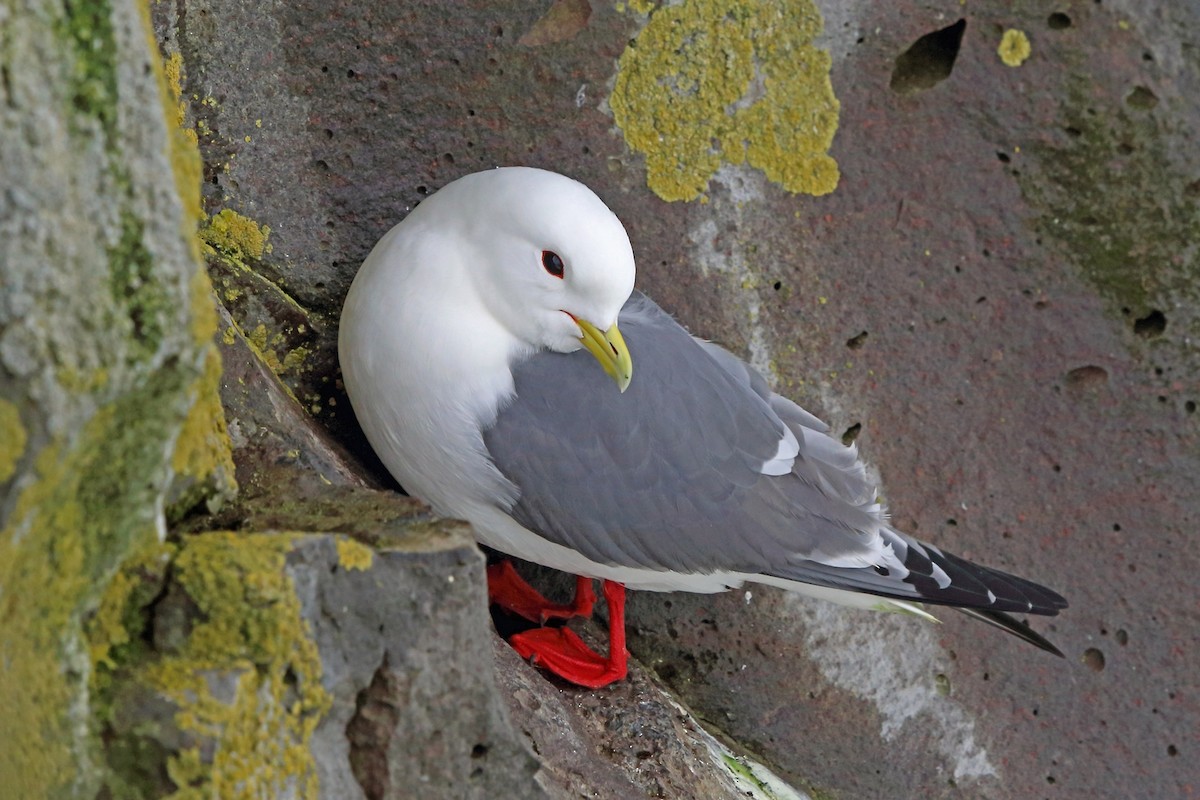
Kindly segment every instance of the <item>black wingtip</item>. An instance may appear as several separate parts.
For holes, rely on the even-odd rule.
[[[1061,658],[1065,658],[1064,654],[1051,642],[1024,623],[1003,612],[986,609],[963,607],[956,607],[957,610],[969,616],[999,628],[1045,651]]]

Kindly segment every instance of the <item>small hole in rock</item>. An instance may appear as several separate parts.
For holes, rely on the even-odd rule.
[[[782,286],[782,282],[780,281],[775,281],[773,285],[774,290],[777,291],[781,290]]]
[[[1126,104],[1139,109],[1148,110],[1153,108],[1157,105],[1159,101],[1155,93],[1148,88],[1140,85],[1134,88],[1125,99]]]
[[[476,744],[472,749],[471,754],[471,758],[478,759],[486,757],[489,750],[488,746],[484,744]]]
[[[1068,126],[1063,129],[1066,134],[1072,138],[1077,138],[1081,136],[1083,132],[1079,128],[1072,126]]]
[[[847,428],[841,437],[843,444],[848,446],[854,442],[860,433],[862,428],[861,423],[855,423]]]
[[[849,349],[858,349],[863,346],[868,336],[868,331],[863,331],[847,340],[846,344]]]
[[[1150,338],[1162,335],[1165,331],[1167,323],[1166,317],[1160,310],[1154,309],[1147,315],[1136,320],[1133,327],[1135,334],[1146,338]]]
[[[1047,22],[1048,27],[1053,30],[1062,30],[1071,27],[1072,23],[1071,19],[1066,13],[1056,12],[1049,15]]]
[[[1191,400],[1187,400],[1184,405],[1185,412],[1189,414],[1194,414],[1197,409],[1197,403]]]
[[[1098,386],[1107,382],[1108,378],[1108,370],[1096,365],[1087,365],[1070,370],[1066,376],[1066,381],[1069,386],[1078,387]]]
[[[899,94],[909,94],[931,88],[950,76],[959,51],[966,24],[966,19],[961,19],[951,25],[922,36],[896,59],[889,87]]]
[[[1105,666],[1105,658],[1102,652],[1096,648],[1089,648],[1084,651],[1081,661],[1090,669],[1095,672],[1099,672],[1103,670]]]
[[[1174,744],[1168,746],[1167,751],[1168,756],[1174,757],[1178,755],[1178,750]]]

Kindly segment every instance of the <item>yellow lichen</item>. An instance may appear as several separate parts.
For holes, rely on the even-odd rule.
[[[231,209],[226,208],[214,215],[200,231],[201,238],[214,249],[239,261],[248,258],[258,260],[271,251],[269,240],[270,227],[261,225]]]
[[[92,604],[119,554],[157,540],[154,511],[146,495],[145,477],[160,467],[162,454],[157,421],[137,404],[146,398],[131,397],[99,409],[71,445],[59,440],[41,449],[35,457],[29,483],[20,492],[0,536],[0,584],[3,588],[3,622],[0,632],[0,712],[0,772],[12,797],[58,797],[78,767],[79,721],[73,717],[80,675],[86,674],[80,660],[87,658],[79,617]]]
[[[187,105],[183,98],[183,58],[177,51],[164,61],[160,58],[152,58],[151,63],[158,79],[161,99],[169,131],[171,164],[177,192],[183,206],[182,233],[195,267],[190,280],[191,304],[191,331],[195,341],[206,343],[210,341],[217,328],[215,305],[207,272],[202,268],[201,241],[198,235],[198,226],[204,218],[201,201],[202,163],[198,148],[196,132],[186,125]],[[158,48],[147,4],[138,4],[150,52],[157,55]]]
[[[175,102],[175,124],[181,128],[185,126],[187,106],[182,97],[183,58],[181,53],[175,52],[166,59],[163,65],[164,78]]]
[[[250,345],[259,351],[264,351],[267,347],[267,332],[265,324],[259,324],[254,330],[246,334],[246,338]]]
[[[172,467],[175,473],[199,480],[207,480],[215,484],[220,494],[232,495],[236,491],[231,446],[227,430],[224,410],[220,400],[219,387],[221,376],[221,361],[215,346],[208,348],[203,373],[193,388],[195,398],[184,422],[173,454]]]
[[[302,366],[310,353],[310,348],[303,346],[298,346],[287,353],[282,362],[282,367],[283,371],[299,370]]]
[[[1031,55],[1031,47],[1029,39],[1023,31],[1015,29],[1006,29],[1003,34],[998,50],[999,56],[1004,64],[1011,67],[1018,67]]]
[[[218,327],[216,305],[211,283],[205,270],[199,269],[189,279],[191,320],[189,328],[194,340],[198,343],[211,344]]]
[[[0,484],[7,482],[15,472],[17,465],[24,453],[27,441],[27,434],[21,421],[19,411],[15,404],[0,397]]]
[[[176,722],[181,730],[211,743],[211,756],[202,756],[199,747],[187,748],[170,757],[167,771],[179,788],[174,800],[195,797],[250,798],[292,795],[315,799],[319,786],[311,748],[312,733],[332,702],[322,685],[320,657],[302,613],[296,589],[284,566],[292,537],[275,534],[206,533],[185,540],[174,563],[174,578],[200,612],[184,645],[146,668],[145,681],[177,705]],[[232,701],[216,696],[212,678],[216,673],[233,677],[236,684]]]
[[[135,374],[110,377],[103,367],[73,372],[61,353],[49,353],[43,365],[67,383],[60,387],[71,398],[66,409],[96,408],[79,427],[73,414],[45,411],[54,422],[51,441],[26,454],[27,440],[17,449],[15,428],[0,431],[0,450],[12,454],[21,479],[13,488],[0,533],[0,766],[4,797],[54,797],[95,796],[98,769],[90,715],[95,711],[87,685],[90,655],[106,664],[112,650],[93,653],[83,631],[84,619],[96,606],[124,554],[156,542],[162,517],[158,510],[168,442],[172,441],[180,423],[179,402],[188,367],[169,362],[198,353],[156,349],[156,362],[138,361]],[[130,96],[137,95],[140,79],[116,67],[147,61],[159,81],[165,119],[172,122],[174,113],[154,43],[148,5],[139,2],[146,51],[129,47],[122,32],[115,51],[107,8],[59,8],[64,25],[78,34],[86,31],[93,55],[78,50],[79,67],[95,57],[122,88],[107,99],[100,121],[123,118]],[[179,231],[195,259],[189,266],[206,287],[195,230],[199,214],[199,156],[182,135],[171,137],[169,155],[183,209]],[[131,233],[141,285],[171,278],[154,272],[157,256],[145,250],[140,232],[149,220],[135,218],[120,198],[109,217],[122,220],[122,234]],[[112,162],[97,168],[109,183],[129,182],[129,170],[122,166],[120,131],[113,127],[108,142]],[[78,149],[91,147],[97,129],[72,125],[63,129]],[[50,68],[46,75],[54,95],[73,78]],[[118,356],[125,348],[122,330],[106,331]],[[155,219],[170,221],[175,209],[157,210]],[[50,111],[70,112],[48,99]],[[109,634],[111,617],[100,621]],[[123,238],[122,256],[131,255]]]
[[[147,574],[161,575],[165,573],[167,563],[176,549],[169,543],[150,542],[124,562],[109,582],[102,595],[96,610],[89,618],[85,627],[88,641],[92,667],[91,675],[93,688],[97,687],[117,665],[116,652],[130,644],[139,630],[130,623],[130,614],[138,612],[149,598],[138,596],[139,590],[144,591],[146,584],[143,576]],[[157,593],[159,587],[156,583],[151,589],[151,597]]]
[[[720,164],[750,163],[788,191],[820,195],[833,191],[839,179],[837,164],[828,154],[837,125],[839,106],[830,82],[831,56],[811,43],[823,28],[820,14],[810,0],[755,2],[748,0],[688,0],[682,4],[659,8],[621,58],[610,105],[629,146],[646,157],[648,186],[665,200],[690,200],[701,196]]]
[[[336,542],[339,565],[344,569],[365,571],[371,568],[373,564],[374,551],[356,540],[345,537],[339,537]]]

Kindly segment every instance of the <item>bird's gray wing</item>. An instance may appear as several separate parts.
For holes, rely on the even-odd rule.
[[[650,300],[636,294],[621,313],[620,326],[635,365],[635,378],[622,395],[588,353],[540,353],[515,366],[515,396],[483,438],[496,466],[521,491],[512,515],[528,529],[601,563],[685,572],[762,569],[800,554],[824,552],[834,557],[852,555],[862,549],[860,529],[877,523],[869,513],[798,485],[791,496],[762,475],[762,466],[778,452],[786,427],[764,399],[730,372]]]
[[[888,528],[854,451],[825,436],[822,424],[795,405],[771,393],[760,377],[728,352],[694,339],[651,301],[636,293],[622,311],[620,325],[635,366],[635,378],[622,395],[588,353],[539,353],[514,366],[515,396],[483,437],[497,467],[521,492],[510,514],[525,527],[548,540],[574,549],[598,563],[689,573],[747,572],[901,598],[1024,611],[1034,605],[1018,585],[995,586],[975,573],[995,574],[929,548]],[[779,452],[786,430],[792,431],[799,444],[790,472],[779,476],[763,475],[763,466]],[[880,567],[880,535],[898,558],[892,569]]]

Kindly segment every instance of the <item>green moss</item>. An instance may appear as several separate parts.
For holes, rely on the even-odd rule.
[[[177,484],[182,484],[182,495],[173,498],[170,511],[181,514],[189,510],[201,501],[208,500],[211,509],[214,504],[233,497],[237,492],[231,442],[228,435],[224,410],[220,398],[221,361],[215,345],[210,345],[206,355],[204,372],[192,387],[193,401],[177,440],[172,460],[172,468],[176,474]]]
[[[124,553],[157,540],[157,476],[165,469],[163,443],[169,441],[179,422],[173,401],[182,391],[183,376],[166,371],[157,373],[125,397],[98,410],[73,443],[59,441],[43,448],[35,457],[33,480],[22,490],[0,536],[0,611],[4,624],[0,626],[0,714],[0,773],[13,796],[52,798],[75,792],[92,778],[78,769],[87,762],[86,721],[74,716],[82,710],[75,700],[84,693],[88,658],[81,631],[82,616],[96,604],[101,590]]]
[[[108,250],[110,273],[109,281],[116,308],[124,310],[128,320],[116,320],[129,334],[131,357],[139,360],[153,356],[157,352],[162,341],[168,320],[176,316],[176,306],[173,298],[156,272],[154,257],[144,245],[144,223],[130,212],[123,209],[120,221],[120,236],[117,244]]]
[[[149,607],[164,585],[170,560],[176,551],[175,545],[154,541],[148,543],[123,563],[104,589],[96,609],[88,618],[85,625],[91,664],[91,689],[95,700],[94,709],[99,723],[106,723],[110,718],[111,704],[108,692],[114,673],[124,665],[138,662],[149,648],[143,634],[149,626]]]
[[[1196,278],[1200,273],[1200,257],[1194,243],[1200,240],[1200,211],[1195,194],[1187,189],[1192,176],[1176,172],[1163,140],[1170,134],[1159,129],[1153,113],[1143,108],[1097,108],[1089,80],[1082,76],[1071,80],[1061,123],[1062,137],[1030,145],[1027,151],[1037,160],[1041,170],[1022,169],[1018,178],[1024,197],[1039,214],[1036,226],[1039,234],[1062,244],[1062,251],[1118,315],[1143,316],[1167,296],[1196,298]]]
[[[58,32],[75,56],[74,69],[69,79],[72,93],[72,102],[76,111],[99,121],[111,146],[118,141],[117,120],[118,95],[117,88],[117,64],[118,54],[111,17],[112,13],[111,5],[103,0],[62,0],[64,14],[58,18]]]
[[[21,420],[19,410],[16,405],[6,399],[0,398],[0,484],[7,482],[15,473],[17,465],[24,453],[27,441],[27,435]]]
[[[94,365],[85,370],[54,353],[49,364],[65,397],[82,398],[75,409],[96,408],[88,420],[22,456],[14,431],[0,429],[0,449],[22,476],[0,535],[0,764],[4,796],[49,798],[95,796],[100,781],[91,726],[104,709],[92,705],[113,667],[142,642],[127,634],[132,624],[120,611],[142,603],[144,587],[112,576],[128,553],[155,547],[160,533],[162,488],[169,473],[167,446],[177,436],[199,349],[164,344],[181,318],[179,293],[171,282],[178,270],[156,263],[134,201],[136,196],[123,150],[126,135],[118,126],[118,63],[139,63],[140,53],[118,49],[109,2],[65,0],[53,24],[68,56],[67,91],[73,105],[60,111],[79,148],[91,152],[100,137],[109,163],[102,165],[118,227],[107,240],[107,279],[117,312],[104,336],[129,363]],[[215,312],[199,262],[194,217],[184,231],[193,245],[199,282],[194,282],[190,323],[206,342],[215,330]],[[151,34],[147,8],[142,9],[148,42]],[[192,191],[199,207],[199,170]]]
[[[646,157],[648,186],[666,200],[691,200],[701,195],[721,163],[750,163],[788,191],[820,195],[833,191],[839,179],[837,165],[827,153],[837,127],[839,107],[830,82],[831,57],[811,43],[823,27],[819,12],[810,1],[690,0],[681,4],[657,9],[637,38],[622,55],[610,104],[628,145]]]
[[[251,798],[281,796],[292,786],[301,797],[317,797],[317,775],[310,748],[312,733],[332,702],[322,685],[319,655],[301,613],[300,602],[284,564],[292,537],[274,534],[207,533],[186,538],[172,566],[175,580],[198,612],[196,622],[178,650],[145,667],[140,678],[172,701],[179,710],[175,720],[181,730],[213,745],[210,758],[197,747],[187,747],[169,757],[168,772],[176,786],[175,799],[194,797]],[[237,676],[233,701],[216,697],[211,679],[215,672]]]

